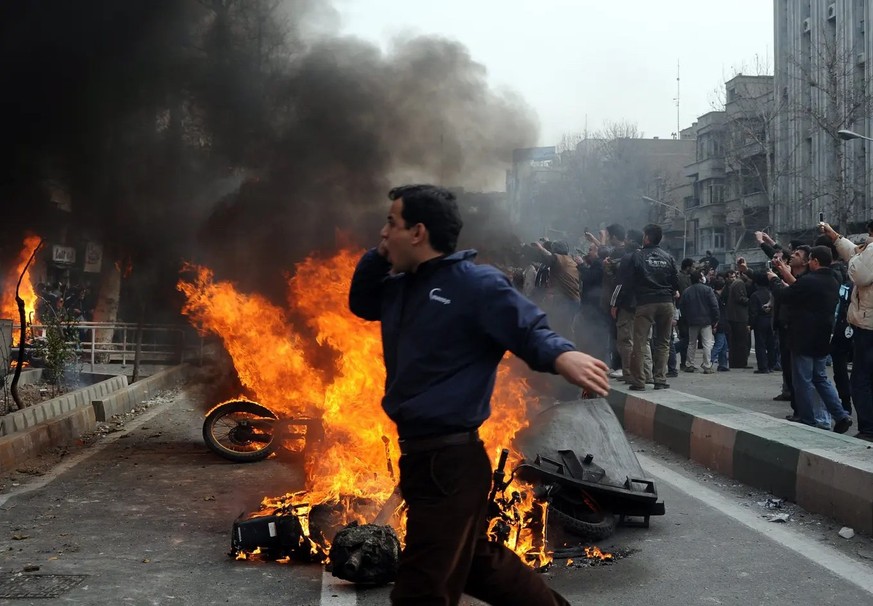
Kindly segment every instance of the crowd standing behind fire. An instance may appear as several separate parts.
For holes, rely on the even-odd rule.
[[[828,223],[819,223],[819,236],[809,244],[795,239],[783,246],[761,231],[754,234],[768,260],[764,270],[752,270],[743,258],[737,259],[736,268],[722,268],[709,250],[702,259],[683,258],[677,271],[674,259],[660,247],[661,228],[652,224],[639,231],[613,223],[595,235],[587,231],[571,254],[569,242],[542,240],[521,246],[525,266],[511,269],[514,285],[544,308],[556,330],[611,366],[611,377],[625,382],[635,391],[670,388],[665,378],[677,377],[679,372],[712,374],[748,368],[752,337],[754,342],[756,374],[782,373],[781,391],[772,399],[791,403],[787,420],[841,433],[849,430],[853,403],[859,420],[856,437],[873,442],[873,245],[873,221],[868,222],[866,241],[855,243],[837,233]],[[825,371],[832,366],[833,383]]]

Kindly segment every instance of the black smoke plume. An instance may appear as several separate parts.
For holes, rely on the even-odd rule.
[[[183,258],[214,266],[219,276],[280,299],[285,292],[281,274],[308,252],[334,250],[338,229],[351,234],[363,246],[374,242],[387,205],[386,190],[401,182],[428,181],[480,190],[498,182],[514,148],[535,143],[536,123],[527,107],[512,95],[495,92],[487,85],[486,72],[459,43],[437,37],[411,37],[396,41],[387,53],[360,39],[340,36],[327,25],[336,17],[321,2],[264,0],[29,0],[0,6],[0,118],[3,126],[0,191],[5,216],[0,227],[0,259],[16,254],[24,230],[31,229],[57,242],[86,238],[102,241],[110,257],[129,260],[157,298],[172,290]],[[71,213],[56,210],[57,199],[69,196]]]

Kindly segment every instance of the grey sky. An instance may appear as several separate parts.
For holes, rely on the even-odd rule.
[[[521,95],[540,117],[542,145],[556,144],[563,133],[583,131],[587,120],[588,130],[596,130],[606,121],[635,121],[646,136],[669,137],[676,129],[676,68],[679,59],[681,79],[680,121],[684,129],[698,116],[712,109],[717,86],[737,70],[757,74],[756,61],[772,71],[773,43],[773,8],[770,0],[738,0],[715,2],[708,0],[337,0],[336,6],[342,17],[342,31],[386,45],[398,34],[422,33],[437,34],[460,41],[468,47],[473,58],[486,66],[493,87],[509,88]]]

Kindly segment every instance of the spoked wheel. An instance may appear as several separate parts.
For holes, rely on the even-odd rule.
[[[578,502],[574,499],[560,498],[566,495],[562,494],[553,499],[548,511],[549,521],[558,524],[567,532],[587,540],[596,541],[607,538],[614,533],[617,523],[615,515],[609,512],[598,510],[597,506],[587,498],[583,501]]]
[[[256,403],[248,401],[230,401],[215,407],[205,418],[203,426],[203,438],[209,448],[218,455],[235,462],[251,462],[263,460],[273,452],[274,425],[277,419],[276,415],[266,408]]]

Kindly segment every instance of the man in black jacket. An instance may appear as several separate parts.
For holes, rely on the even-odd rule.
[[[829,352],[835,312],[839,297],[839,287],[830,269],[832,258],[830,250],[822,245],[810,249],[809,262],[810,274],[778,292],[780,302],[789,306],[789,344],[791,356],[793,388],[799,421],[805,424],[831,430],[831,414],[835,422],[833,431],[844,434],[853,423],[843,407],[834,386],[830,383],[826,371],[826,358]],[[783,263],[779,262],[775,265],[787,280],[791,279],[790,269]],[[820,404],[815,396],[817,392],[825,406]]]
[[[705,375],[713,372],[711,358],[712,349],[714,344],[713,330],[720,320],[719,302],[713,289],[701,281],[703,275],[698,271],[691,271],[690,276],[692,284],[681,296],[679,306],[681,317],[685,319],[688,330],[687,361],[685,368],[685,372],[696,372],[695,360],[699,335],[703,346],[703,358],[701,367]]]
[[[659,247],[662,236],[661,226],[650,224],[643,228],[644,236],[643,248],[635,252],[632,258],[632,270],[628,284],[637,304],[634,316],[633,349],[631,360],[631,373],[630,390],[645,391],[645,380],[643,364],[644,347],[650,333],[653,332],[652,354],[655,389],[667,389],[666,376],[669,347],[674,311],[674,300],[678,293],[678,281],[676,265],[672,256]]]
[[[783,380],[782,392],[772,399],[776,401],[789,401],[793,412],[788,418],[793,421],[798,419],[793,387],[791,359],[791,351],[789,345],[789,306],[783,304],[779,297],[774,297],[774,323],[778,339]],[[788,284],[792,284],[809,273],[809,260],[810,246],[802,245],[796,248],[787,259],[781,251],[773,258],[773,265],[774,269],[778,267],[780,262],[788,264],[788,272],[783,275],[784,283],[775,273],[771,272],[767,275],[771,279],[770,288],[775,292],[784,288]]]

